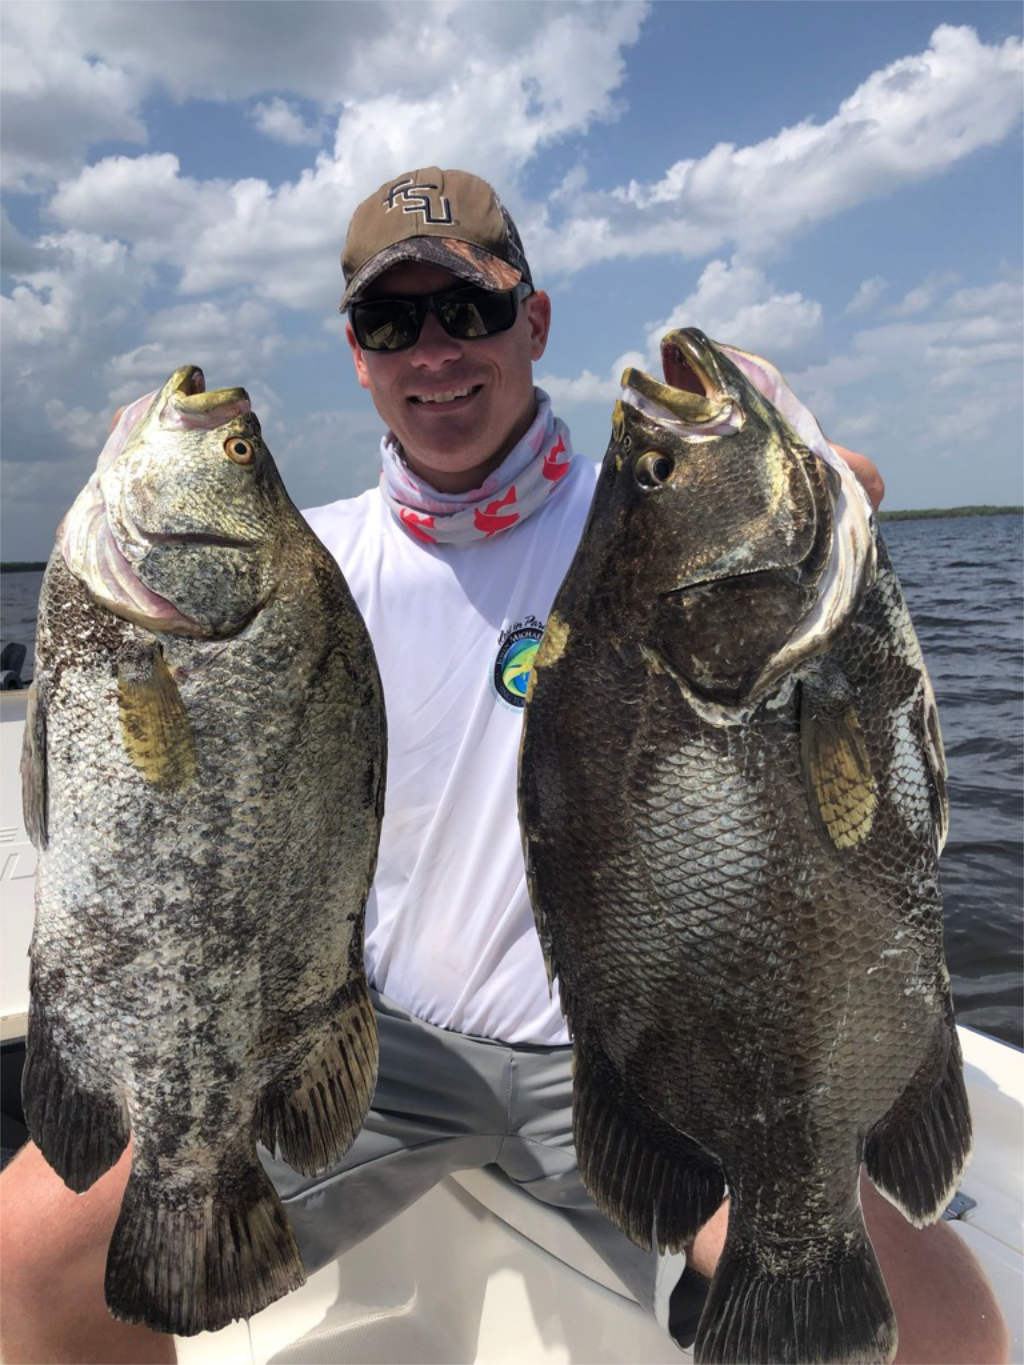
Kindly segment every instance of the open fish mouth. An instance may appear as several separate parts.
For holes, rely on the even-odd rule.
[[[683,436],[693,438],[728,435],[742,429],[745,420],[742,407],[728,385],[713,349],[703,334],[696,327],[669,332],[661,341],[661,354],[664,382],[655,379],[633,366],[625,370],[620,381],[623,389],[622,400],[659,425],[664,425]]]
[[[166,398],[159,416],[160,425],[170,429],[213,429],[251,411],[251,403],[246,389],[238,387],[207,391],[203,371],[196,365],[185,365],[176,370],[165,388]]]

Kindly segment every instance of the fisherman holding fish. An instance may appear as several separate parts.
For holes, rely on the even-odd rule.
[[[387,786],[375,879],[366,905],[365,960],[380,1040],[380,1069],[373,1104],[347,1156],[317,1174],[300,1174],[265,1148],[260,1155],[288,1215],[307,1272],[314,1271],[391,1219],[450,1172],[494,1163],[527,1192],[561,1210],[680,1345],[689,1345],[724,1242],[727,1205],[712,1213],[681,1257],[642,1250],[596,1209],[582,1182],[573,1150],[571,1045],[556,988],[551,992],[527,890],[516,804],[517,762],[529,674],[557,591],[569,568],[593,498],[598,469],[573,450],[568,430],[532,377],[550,332],[551,300],[534,283],[518,232],[491,186],[472,174],[434,167],[398,175],[364,201],[352,217],[342,257],[346,330],[357,376],[385,425],[380,485],[361,495],[306,512],[306,520],[340,566],[373,641],[387,713]],[[4,1361],[173,1362],[173,1338],[144,1325],[146,1314],[112,1318],[103,1295],[107,1251],[129,1179],[130,1152],[80,1195],[72,1193],[31,1143],[2,1175]],[[1006,1360],[1007,1336],[991,1290],[965,1243],[941,1223],[917,1230],[863,1178],[862,1212],[899,1325],[898,1361],[965,1362]],[[877,506],[883,485],[871,461],[835,445]]]

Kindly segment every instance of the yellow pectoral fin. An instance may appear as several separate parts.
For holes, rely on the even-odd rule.
[[[856,709],[850,703],[835,714],[812,713],[805,705],[801,717],[801,753],[804,780],[812,816],[837,850],[848,850],[861,844],[871,832],[877,803],[877,794],[869,757]]]
[[[133,764],[146,780],[154,785],[171,790],[177,790],[189,784],[196,775],[196,758],[194,738],[188,716],[178,688],[161,653],[154,651],[150,673],[131,676],[123,669],[118,673],[118,703],[121,734],[125,750]]]

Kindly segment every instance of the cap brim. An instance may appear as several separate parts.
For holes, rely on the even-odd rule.
[[[493,291],[506,291],[516,286],[523,278],[521,271],[475,244],[453,238],[423,236],[410,238],[384,248],[364,264],[349,281],[339,307],[342,312],[382,273],[398,263],[409,261],[423,261],[443,267],[468,282]]]

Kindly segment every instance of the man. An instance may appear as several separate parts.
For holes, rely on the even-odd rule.
[[[549,992],[525,887],[515,803],[515,772],[526,675],[550,606],[582,530],[597,471],[573,453],[568,431],[533,384],[532,367],[546,349],[551,302],[533,283],[517,231],[489,185],[467,173],[430,168],[390,180],[355,210],[343,256],[347,334],[357,374],[386,426],[381,487],[308,513],[310,523],[340,563],[373,637],[386,697],[389,737],[387,803],[377,876],[367,909],[366,959],[381,1031],[381,1073],[373,1108],[352,1150],[336,1170],[305,1179],[265,1154],[311,1271],[384,1223],[450,1171],[494,1162],[537,1197],[558,1206],[680,1342],[692,1339],[704,1281],[712,1273],[724,1236],[724,1208],[698,1234],[678,1286],[680,1264],[639,1251],[595,1210],[578,1180],[571,1138],[571,1052],[557,1000]],[[173,1361],[171,1339],[111,1320],[102,1301],[103,1262],[129,1166],[127,1157],[82,1197],[70,1194],[30,1145],[5,1175],[4,1299],[8,1361]],[[944,1226],[917,1232],[865,1184],[864,1213],[894,1300],[901,1331],[900,1360],[1003,1360],[1006,1336],[985,1279],[959,1239]],[[842,450],[877,503],[882,484],[869,460]]]

